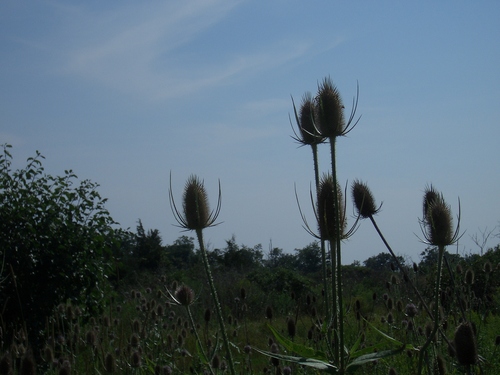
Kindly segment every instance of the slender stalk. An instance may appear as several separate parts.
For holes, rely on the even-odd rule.
[[[328,277],[327,268],[326,251],[325,240],[321,238],[320,244],[321,248],[322,266],[324,297],[325,315],[328,319],[330,317],[329,294]],[[315,179],[316,193],[318,192],[319,186],[319,164],[318,159],[317,144],[312,144],[311,147],[312,147],[314,167]]]
[[[428,347],[431,343],[437,332],[439,328],[439,319],[440,285],[442,270],[443,257],[445,246],[439,246],[439,250],[437,272],[435,290],[435,295],[434,318],[434,326],[432,331],[427,340],[422,347],[420,351],[418,369],[418,374],[421,375],[422,371],[423,358]]]
[[[192,328],[195,334],[196,339],[203,356],[206,360],[211,374],[215,375],[214,371],[211,365],[210,360],[207,356],[203,348],[203,345],[197,331],[191,311],[188,305],[186,308]]]
[[[200,248],[202,254],[202,258],[207,277],[213,300],[214,300],[215,308],[221,332],[223,339],[224,347],[226,351],[227,358],[230,371],[231,375],[236,375],[228,338],[223,319],[221,306],[218,297],[209,265],[208,258],[204,244],[203,239],[202,229],[196,229],[196,232]]]
[[[338,350],[340,362],[339,363],[340,372],[343,373],[345,369],[344,342],[344,329],[343,324],[344,316],[343,309],[342,286],[341,246],[343,224],[340,219],[341,217],[339,199],[339,194],[337,181],[336,158],[336,137],[330,137],[332,171],[334,195],[334,202],[335,224],[336,228],[335,239],[336,244],[335,249],[335,254],[331,254],[336,258],[336,270],[332,268],[333,276],[336,280],[337,296],[337,300],[335,301],[338,325],[338,330],[339,344]]]

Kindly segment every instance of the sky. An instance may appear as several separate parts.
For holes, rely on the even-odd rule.
[[[330,77],[342,95],[348,116],[359,83],[358,126],[337,141],[338,179],[347,189],[356,178],[367,183],[382,208],[375,219],[396,253],[416,262],[425,248],[419,224],[424,188],[432,184],[450,204],[456,225],[460,201],[462,238],[449,252],[479,253],[483,233],[491,233],[485,248],[499,244],[500,206],[500,160],[498,149],[500,134],[500,2],[496,1],[338,1],[228,0],[112,1],[4,0],[0,2],[0,144],[11,144],[15,167],[22,168],[38,149],[44,156],[45,172],[58,176],[71,168],[80,179],[90,179],[99,184],[98,192],[109,201],[106,206],[121,228],[135,230],[139,218],[146,229],[158,229],[166,246],[182,235],[195,236],[178,228],[170,208],[168,196],[170,175],[174,199],[180,206],[185,182],[192,173],[204,181],[212,208],[216,205],[219,180],[223,196],[218,225],[203,232],[209,248],[222,248],[234,234],[237,244],[252,247],[261,243],[265,254],[271,245],[292,253],[316,240],[303,227],[296,197],[312,228],[316,227],[309,193],[314,180],[311,148],[299,146],[291,137],[292,96],[298,104],[306,91],[315,94],[322,79]],[[349,264],[386,251],[370,222],[362,221],[356,233],[343,245],[343,262]],[[330,172],[330,146],[320,146],[320,172]],[[354,221],[350,193],[346,204],[351,225]]]

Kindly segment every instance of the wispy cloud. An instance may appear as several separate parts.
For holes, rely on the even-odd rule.
[[[114,10],[96,13],[81,9],[77,11],[74,7],[66,10],[66,14],[77,21],[65,25],[69,35],[75,43],[66,43],[65,61],[63,71],[67,74],[79,76],[90,82],[106,86],[121,92],[137,94],[152,100],[160,100],[174,96],[181,96],[217,85],[223,85],[234,79],[277,67],[289,61],[299,58],[308,52],[310,45],[309,41],[271,41],[255,50],[240,52],[231,51],[210,62],[205,61],[199,56],[200,61],[183,64],[183,55],[178,53],[184,45],[196,42],[196,38],[209,28],[224,20],[240,2],[229,0],[196,1],[149,5],[129,6]]]

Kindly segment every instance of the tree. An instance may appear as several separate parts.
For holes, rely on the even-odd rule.
[[[137,263],[139,268],[153,271],[157,270],[161,263],[162,255],[164,248],[162,245],[162,239],[158,229],[151,229],[146,232],[140,219],[139,219],[137,227],[136,244],[133,254],[133,258]]]
[[[321,258],[321,251],[317,241],[312,243],[301,249],[295,249],[296,253],[296,260],[297,268],[300,272],[307,273],[315,273],[321,270],[322,259]]]
[[[396,264],[393,259],[391,254],[383,252],[375,256],[373,256],[363,261],[364,266],[372,269],[376,271],[391,271],[391,264],[397,268]],[[397,256],[398,260],[400,264],[404,267],[405,263],[403,256]]]
[[[86,303],[88,307],[95,306],[104,293],[103,289],[106,285],[106,276],[112,271],[107,262],[111,257],[110,250],[115,239],[114,232],[111,226],[114,222],[105,208],[106,199],[102,199],[96,189],[98,185],[88,180],[83,180],[77,185],[77,176],[70,170],[65,172],[63,176],[53,176],[45,174],[42,165],[43,156],[37,151],[35,157],[29,157],[26,168],[13,171],[11,167],[12,156],[9,152],[11,145],[3,145],[3,153],[0,157],[0,255],[3,262],[2,282],[0,286],[0,303],[3,313],[3,322],[7,322],[12,330],[26,325],[32,341],[45,325],[45,319],[56,305],[69,299],[78,302]]]
[[[167,263],[171,266],[176,269],[186,269],[192,266],[195,260],[195,253],[194,251],[195,247],[194,242],[194,238],[186,236],[181,236],[171,245],[165,246],[165,258]]]

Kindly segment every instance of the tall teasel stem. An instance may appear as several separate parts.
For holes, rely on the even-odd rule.
[[[423,219],[420,221],[423,234],[427,244],[438,247],[438,258],[437,273],[435,285],[434,325],[433,330],[422,347],[419,356],[418,375],[422,373],[423,360],[427,350],[435,336],[440,326],[439,310],[440,294],[440,287],[444,252],[446,247],[456,242],[459,238],[459,230],[460,214],[455,232],[453,232],[452,225],[451,209],[445,201],[443,195],[439,193],[431,186],[425,189],[423,204]]]
[[[321,136],[315,122],[316,112],[316,107],[312,96],[308,91],[303,96],[299,112],[298,113],[292,96],[292,100],[296,122],[299,130],[297,133],[292,125],[292,129],[295,135],[296,136],[292,136],[301,146],[310,145],[312,149],[314,169],[316,194],[319,190],[320,178],[319,173],[318,150],[318,144],[324,143],[325,138]],[[328,276],[325,241],[322,237],[320,240],[322,263],[322,270],[323,282],[325,314],[328,320],[330,317],[330,310]]]
[[[316,99],[316,107],[319,130],[320,134],[330,140],[333,187],[333,219],[335,224],[334,233],[334,237],[330,242],[332,250],[332,265],[335,264],[335,268],[332,267],[333,278],[332,283],[332,293],[337,295],[333,297],[334,315],[334,322],[335,338],[339,340],[336,350],[340,373],[344,373],[345,369],[344,340],[344,312],[343,307],[342,284],[341,243],[342,240],[348,236],[343,233],[345,221],[345,214],[342,212],[341,205],[340,193],[337,182],[336,155],[336,141],[337,137],[344,136],[353,129],[357,122],[353,123],[354,116],[357,106],[357,95],[353,104],[353,108],[346,124],[344,117],[344,107],[339,93],[329,77],[323,80],[319,87]]]
[[[211,272],[210,266],[208,260],[208,258],[204,244],[202,231],[203,230],[199,229],[195,231],[197,235],[201,253],[202,253],[202,259],[206,273],[209,284],[210,289],[215,306],[216,313],[218,320],[220,329],[223,339],[224,346],[228,360],[229,366],[230,371],[232,375],[236,374],[232,357],[229,341],[225,327],[221,306],[218,297]]]
[[[215,306],[218,319],[223,340],[230,372],[232,375],[236,374],[232,357],[229,341],[223,320],[221,307],[211,272],[203,239],[203,229],[214,226],[220,211],[221,203],[221,191],[219,182],[219,199],[215,210],[209,211],[208,198],[203,182],[193,175],[188,180],[185,187],[183,198],[183,213],[179,212],[175,204],[172,191],[171,182],[169,192],[170,203],[174,216],[180,227],[189,230],[193,230],[196,232],[204,266]]]

